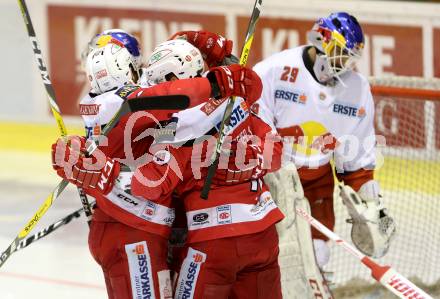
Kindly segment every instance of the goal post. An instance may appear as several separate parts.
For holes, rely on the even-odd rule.
[[[397,233],[386,256],[378,260],[384,264],[391,264],[406,277],[420,282],[424,285],[434,287],[440,283],[440,79],[430,79],[394,76],[381,78],[374,77],[370,79],[375,106],[375,121],[376,135],[382,136],[379,141],[385,141],[386,145],[378,147],[378,153],[383,159],[376,172],[376,178],[380,184],[385,203],[389,209],[397,224]],[[334,282],[339,286],[346,285],[355,280],[368,286],[374,283],[365,269],[353,266],[351,257],[334,246],[328,270],[334,271]],[[350,240],[350,226],[345,223],[348,215],[340,199],[335,197],[336,231],[342,238]]]

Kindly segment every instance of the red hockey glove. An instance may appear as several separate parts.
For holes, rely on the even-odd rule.
[[[204,59],[209,67],[216,66],[220,65],[224,59],[226,57],[231,55],[233,45],[233,41],[229,40],[218,34],[205,31],[180,31],[173,35],[170,39],[174,39],[182,37],[186,39],[190,43],[194,46],[199,49]]]
[[[264,175],[266,171],[262,169],[263,161],[263,152],[260,146],[253,144],[247,144],[242,141],[232,141],[230,151],[224,150],[220,156],[219,166],[213,178],[213,183],[217,185],[231,185],[238,184],[258,178]]]
[[[94,151],[91,157],[85,157],[86,149],[86,141],[84,137],[75,136],[71,136],[67,138],[60,138],[52,146],[52,164],[58,175],[79,187],[86,189],[96,189],[105,194],[111,191],[115,179],[118,175],[120,170],[120,166],[119,162],[107,157],[98,149]]]
[[[248,103],[250,105],[260,98],[262,91],[262,83],[260,78],[252,69],[236,64],[227,66],[215,67],[210,69],[207,75],[208,80],[210,81],[213,87],[213,93],[216,98],[224,98],[232,96],[238,96],[244,98]],[[217,88],[217,92],[214,90]]]

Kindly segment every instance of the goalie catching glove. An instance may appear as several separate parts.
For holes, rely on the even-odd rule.
[[[396,231],[396,226],[393,218],[389,216],[387,211],[383,204],[381,197],[378,193],[379,186],[376,181],[372,180],[367,182],[360,188],[359,192],[355,192],[351,187],[347,185],[339,184],[340,195],[345,206],[346,206],[351,219],[346,220],[352,224],[351,237],[354,244],[363,254],[376,258],[380,258],[386,254],[390,246],[390,242]]]
[[[106,195],[112,188],[115,179],[118,175],[120,171],[120,166],[119,162],[107,157],[99,150],[95,150],[90,157],[86,157],[86,138],[77,136],[61,137],[52,146],[52,166],[59,176],[67,180],[77,186],[86,189],[94,189]]]

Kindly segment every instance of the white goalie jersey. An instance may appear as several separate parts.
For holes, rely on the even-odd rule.
[[[375,164],[375,155],[374,106],[369,84],[366,78],[357,72],[349,71],[341,76],[343,83],[336,82],[334,86],[326,86],[317,82],[306,68],[302,57],[305,45],[280,52],[257,64],[254,69],[260,76],[264,84],[262,96],[252,109],[283,136],[291,136],[292,140],[289,146],[284,146],[284,158],[295,163],[297,167],[316,168],[328,163],[334,154],[335,163],[338,170],[351,172],[363,168],[373,169]]]

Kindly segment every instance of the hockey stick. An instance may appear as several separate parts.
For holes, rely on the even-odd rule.
[[[201,198],[207,199],[209,194],[211,184],[219,163],[218,158],[223,144],[227,129],[229,125],[232,112],[235,100],[235,97],[230,97],[228,101],[220,126],[219,131],[219,136],[218,136],[215,149],[211,157],[211,163],[208,169],[207,177],[206,177],[201,193]],[[251,46],[252,44],[256,26],[258,20],[261,12],[262,0],[256,0],[253,9],[252,14],[248,26],[244,45],[242,50],[240,59],[239,64],[243,66],[247,63]]]
[[[182,95],[174,95],[170,96],[161,96],[138,98],[127,101],[124,102],[119,110],[105,127],[102,132],[102,135],[107,135],[110,130],[117,124],[121,117],[125,116],[128,113],[145,110],[181,110],[189,107],[189,97]],[[66,180],[62,180],[46,199],[42,205],[41,205],[36,213],[7,248],[0,256],[0,268],[16,249],[24,238],[28,235],[52,204],[54,200],[58,198],[61,192],[64,190],[68,183]]]
[[[47,68],[42,55],[41,49],[37,40],[34,28],[26,5],[25,0],[17,0],[21,10],[24,22],[25,22],[28,34],[32,47],[38,67],[40,71],[47,95],[52,113],[57,123],[61,136],[67,136],[67,130],[63,121],[60,110],[57,104],[56,99],[55,92],[52,85]],[[82,189],[78,187],[78,192],[85,214],[87,218],[88,225],[90,225],[91,218],[92,216],[92,212],[86,195]]]
[[[56,230],[62,226],[67,224],[71,222],[74,218],[79,218],[84,210],[82,207],[74,212],[68,215],[54,223],[43,229],[31,236],[27,237],[27,238],[20,241],[17,246],[12,252],[13,253],[24,248],[28,246],[32,243],[38,240],[43,238]],[[90,204],[93,206],[94,203]]]
[[[337,235],[315,219],[302,208],[296,208],[296,213],[307,221],[311,225],[350,253],[361,261],[366,266],[371,270],[371,274],[374,279],[379,282],[389,290],[400,298],[407,299],[432,299],[432,297],[419,288],[395,270],[389,266],[383,266],[377,263],[362,253],[347,242],[342,239]]]
[[[28,222],[26,225],[3,253],[0,257],[0,268],[15,250],[18,246],[20,242],[24,239],[35,226],[41,218],[51,206],[53,202],[65,188],[69,182],[63,179],[57,186],[46,199],[32,218]]]

